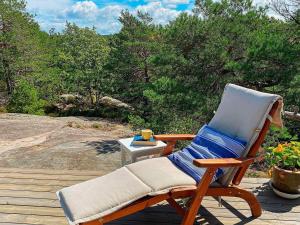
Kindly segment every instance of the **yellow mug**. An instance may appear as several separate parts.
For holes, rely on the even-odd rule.
[[[141,134],[144,140],[150,140],[150,138],[151,138],[153,134],[152,130],[148,129],[143,129],[145,130],[141,130]]]

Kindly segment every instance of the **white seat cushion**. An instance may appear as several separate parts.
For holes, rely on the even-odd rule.
[[[197,184],[194,180],[171,163],[169,159],[162,157],[163,158],[158,158],[141,161],[124,167],[104,176],[65,188],[57,192],[59,199],[70,224],[77,224],[97,219],[116,211],[125,206],[147,195],[156,195],[167,192],[171,189],[177,187],[183,187],[195,185]]]
[[[130,172],[127,168],[123,167],[107,175],[65,188],[57,193],[62,206],[70,224],[77,224],[96,219],[113,212],[130,203],[146,195],[151,192],[151,188],[146,185]]]
[[[153,190],[149,195],[155,195],[163,193],[167,193],[171,189],[178,187],[195,186],[196,184],[195,180],[175,166],[168,158],[164,157],[159,157],[161,158],[156,158],[142,161],[132,164],[125,166],[141,180],[148,186]]]
[[[258,128],[261,128],[262,125],[274,102],[281,98],[278,95],[260,92],[232,84],[227,84],[224,91],[221,102],[216,113],[210,122],[209,126],[219,131],[231,136],[247,142],[251,145],[252,143],[251,141]]]

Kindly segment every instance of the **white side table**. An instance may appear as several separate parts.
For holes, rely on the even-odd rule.
[[[129,155],[131,163],[136,162],[137,160],[137,158],[147,156],[159,155],[161,154],[163,149],[167,146],[167,144],[161,141],[157,141],[157,145],[155,146],[132,146],[131,144],[133,140],[133,138],[128,138],[124,139],[121,139],[117,141],[120,143],[121,151],[121,155],[122,165],[123,167],[126,163],[126,155]]]

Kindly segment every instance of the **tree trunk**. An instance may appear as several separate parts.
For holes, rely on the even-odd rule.
[[[148,65],[145,59],[144,64],[144,73],[145,83],[149,83],[150,82],[150,78],[148,72]]]
[[[146,59],[144,61],[144,79],[146,80],[144,80],[147,85],[150,81],[150,77],[149,74],[148,67]],[[143,100],[144,108],[143,116],[145,117],[149,116],[149,111],[148,113],[147,107],[149,106],[149,102],[147,98],[143,96]]]
[[[2,61],[4,69],[4,74],[6,85],[8,95],[11,95],[13,91],[14,87],[14,83],[12,77],[11,71],[9,65],[9,63],[5,60],[3,59]]]
[[[7,90],[8,95],[11,95],[13,91],[13,87],[12,82],[9,78],[8,75],[5,80],[6,80],[6,84]]]
[[[89,84],[88,93],[89,91],[90,102],[93,107],[94,104],[93,93],[92,86],[93,85]]]

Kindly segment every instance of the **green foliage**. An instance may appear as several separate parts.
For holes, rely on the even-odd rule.
[[[139,116],[133,115],[129,115],[128,117],[129,123],[133,126],[131,127],[135,130],[139,130],[147,128],[151,124],[147,124],[144,119]]]
[[[25,80],[20,80],[17,84],[16,88],[11,96],[11,100],[8,106],[8,112],[24,113],[40,115],[44,114],[43,108],[46,102],[38,97],[38,93],[34,86],[27,81]]]
[[[107,63],[107,58],[110,50],[106,39],[96,33],[95,29],[80,28],[74,24],[67,23],[66,27],[63,33],[60,37],[61,39],[58,47],[58,53],[57,64],[61,71],[61,73],[64,79],[64,88],[69,92],[76,92],[85,96],[89,96],[90,98],[91,104],[95,104],[93,95],[99,96],[103,95],[104,86],[107,78],[103,70],[103,66]]]
[[[26,5],[24,0],[5,0],[0,2],[0,79],[6,82],[7,93],[12,94],[16,80],[21,76],[30,76],[37,72],[44,64],[43,55],[42,39],[44,38],[43,34],[48,35],[40,31],[38,24],[33,20],[33,16],[26,12]]]
[[[0,107],[0,113],[6,113],[7,111],[5,107],[1,106]]]
[[[278,143],[294,141],[298,140],[297,134],[291,134],[288,129],[287,127],[283,127],[282,129],[274,126],[271,126],[271,127],[264,143],[264,146],[267,147],[275,147]]]
[[[182,13],[174,20],[166,25],[155,25],[148,13],[139,12],[135,16],[124,10],[119,19],[122,25],[121,32],[107,37],[97,33],[95,29],[81,28],[74,24],[67,23],[65,29],[60,33],[53,30],[47,33],[41,31],[31,15],[26,12],[24,1],[18,0],[0,1],[0,85],[4,86],[10,96],[10,111],[32,112],[40,111],[40,103],[33,104],[28,108],[24,99],[19,93],[26,92],[26,99],[33,96],[33,102],[38,102],[42,99],[56,104],[61,94],[80,95],[89,101],[83,103],[84,107],[73,108],[71,113],[116,118],[129,121],[136,128],[152,128],[155,133],[195,133],[200,126],[210,120],[219,103],[225,84],[230,82],[261,91],[276,93],[282,95],[288,108],[300,107],[300,73],[300,49],[298,20],[279,20],[266,15],[267,7],[255,7],[250,0],[197,0],[192,14]],[[298,138],[299,124],[294,122],[287,122],[284,131],[272,129],[265,146],[273,146],[282,141],[288,141]],[[99,100],[104,96],[109,96],[130,104],[135,110],[131,112],[104,107]],[[299,17],[299,11],[295,10],[294,19]],[[21,80],[19,84],[15,85],[17,80]]]
[[[294,171],[298,171],[300,168],[300,142],[293,141],[289,143],[280,144],[276,147],[271,147],[267,149],[266,160],[270,163],[268,164],[272,166],[276,165],[281,168]]]

